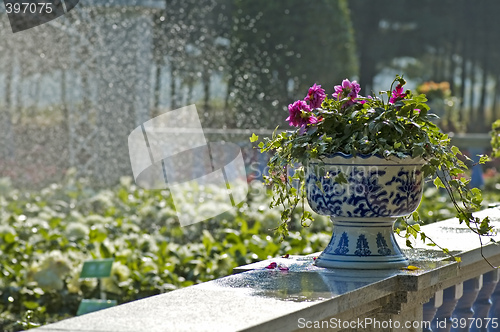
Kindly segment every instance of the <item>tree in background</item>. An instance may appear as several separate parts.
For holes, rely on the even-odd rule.
[[[228,35],[231,23],[229,13],[232,4],[232,0],[213,0],[200,2],[195,0],[165,0],[166,4],[165,11],[156,14],[155,20],[154,47],[155,62],[157,67],[155,77],[155,109],[159,109],[160,95],[164,90],[168,90],[169,96],[169,108],[173,109],[202,100],[202,103],[199,108],[200,116],[204,125],[211,126],[215,117],[213,112],[221,112],[217,109],[212,110],[211,82],[214,74],[220,74],[228,69],[226,61],[229,52]],[[165,87],[161,86],[163,68],[168,68],[169,86]],[[197,84],[202,84],[202,96],[195,95],[194,90]]]
[[[500,58],[500,48],[492,37],[500,33],[500,24],[495,16],[500,8],[500,3],[489,1],[444,0],[440,1],[423,0],[418,2],[406,0],[396,2],[388,0],[371,1],[365,0],[351,0],[349,5],[356,35],[356,41],[360,66],[360,81],[363,91],[369,91],[373,85],[375,76],[387,68],[396,67],[418,83],[427,81],[448,82],[454,96],[458,97],[457,117],[466,127],[466,132],[487,132],[492,121],[500,117],[500,108],[498,104],[500,93],[500,67],[494,65]],[[417,60],[410,66],[394,65],[396,59],[406,58]]]
[[[357,72],[357,61],[355,55],[354,36],[346,0],[309,2],[297,0],[281,2],[234,0],[233,16],[233,26],[231,40],[231,52],[229,61],[230,73],[228,84],[228,96],[226,100],[226,109],[234,111],[235,120],[229,125],[243,127],[262,127],[273,128],[277,125],[285,123],[286,114],[283,107],[314,83],[322,84],[326,89],[333,89],[334,82],[347,77],[353,77]]]

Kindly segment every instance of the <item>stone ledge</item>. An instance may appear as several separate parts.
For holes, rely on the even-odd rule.
[[[313,265],[314,255],[272,259],[236,268],[234,275],[81,316],[65,320],[38,328],[39,332],[142,331],[285,331],[297,330],[299,317],[308,321],[322,321],[333,317],[345,320],[371,316],[388,317],[392,319],[421,319],[422,307],[436,292],[492,270],[482,258],[479,247],[471,245],[473,234],[465,235],[460,226],[451,231],[452,221],[444,221],[437,224],[425,226],[424,230],[431,228],[436,241],[447,240],[449,249],[453,251],[460,251],[464,262],[460,264],[447,260],[432,248],[419,247],[417,254],[410,255],[411,264],[417,266],[419,270],[378,270],[370,271],[320,268]],[[500,247],[489,245],[482,251],[495,264],[500,263]],[[288,266],[289,271],[273,270],[264,268],[272,261]],[[500,221],[500,209],[491,209],[483,212],[496,222]],[[458,233],[460,241],[454,241]],[[458,250],[465,247],[467,251]]]

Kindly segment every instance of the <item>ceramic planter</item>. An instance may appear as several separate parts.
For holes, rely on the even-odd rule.
[[[393,225],[397,217],[405,216],[415,211],[421,200],[423,188],[423,176],[421,168],[426,162],[421,159],[391,157],[387,159],[377,156],[353,156],[338,153],[321,160],[313,160],[306,167],[307,198],[311,207],[316,213],[330,216],[333,223],[333,235],[328,245],[316,261],[316,266],[332,268],[367,269],[384,269],[399,268],[408,265],[408,261],[401,251],[394,237]],[[348,183],[340,184],[334,180],[341,172]]]

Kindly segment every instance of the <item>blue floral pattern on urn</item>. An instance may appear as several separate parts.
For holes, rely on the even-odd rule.
[[[334,226],[334,232],[328,246],[316,261],[316,265],[326,267],[374,269],[398,268],[409,264],[394,239],[393,224],[397,217],[408,215],[418,207],[422,196],[423,186],[423,175],[421,168],[426,162],[420,159],[372,156],[359,155],[355,157],[338,153],[320,160],[315,160],[306,165],[306,188],[309,205],[317,213],[331,216]]]

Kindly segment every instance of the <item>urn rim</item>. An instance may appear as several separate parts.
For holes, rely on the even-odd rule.
[[[417,157],[413,158],[408,155],[404,158],[400,158],[396,156],[392,156],[385,157],[378,154],[356,154],[358,155],[347,154],[340,152],[336,152],[336,153],[325,155],[315,159],[312,159],[307,163],[312,165],[317,164],[347,164],[370,165],[376,164],[379,165],[404,165],[411,166],[409,165],[421,166],[426,164],[427,162],[423,157]]]

